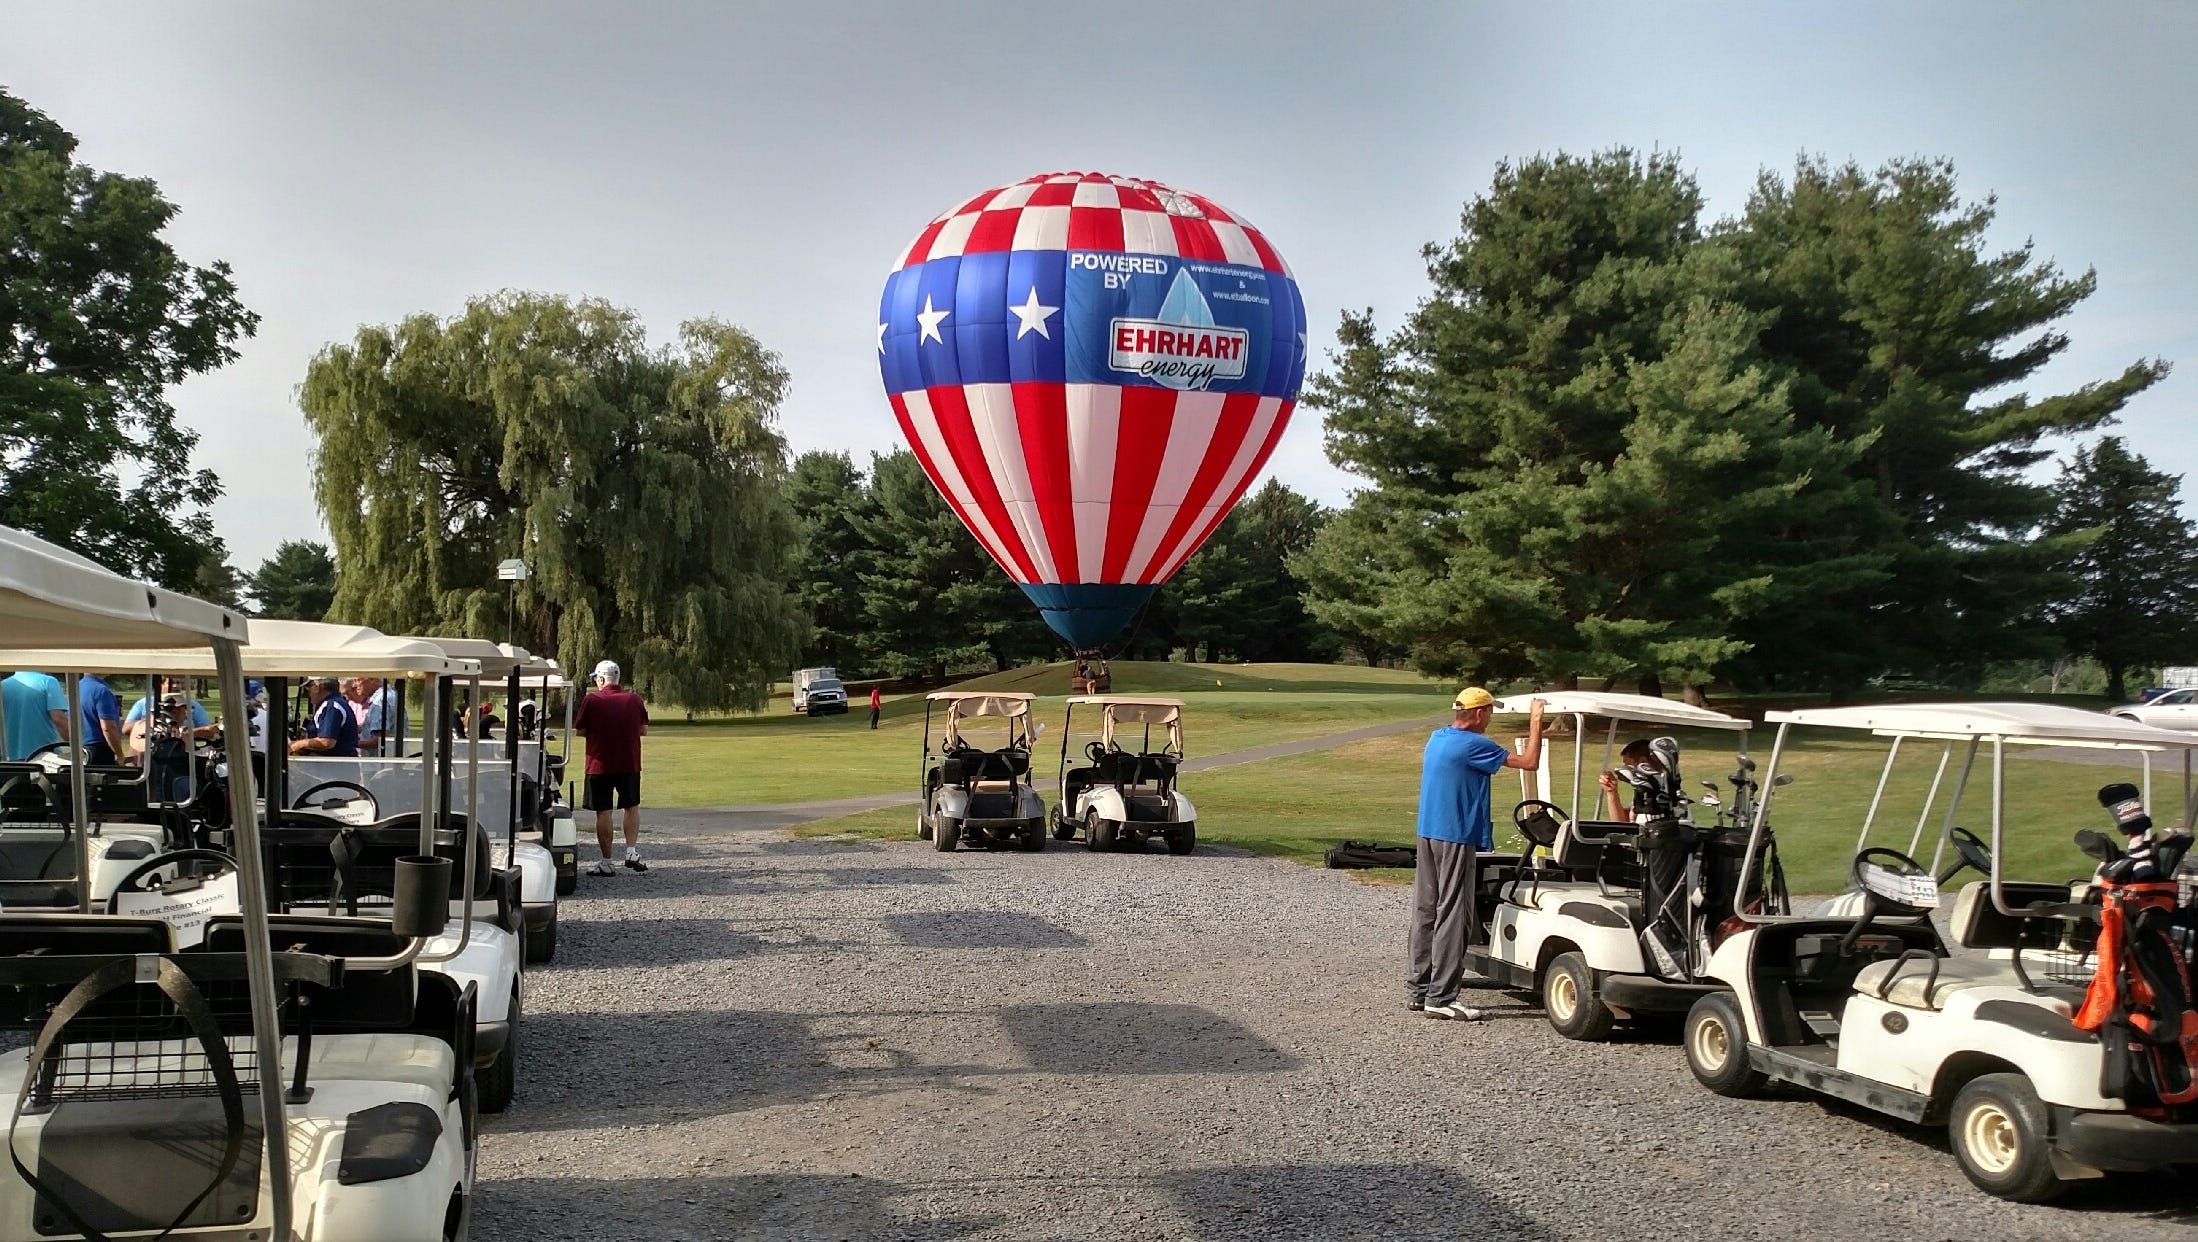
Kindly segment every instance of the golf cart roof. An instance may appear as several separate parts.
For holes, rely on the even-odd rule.
[[[531,680],[538,680],[546,675],[560,674],[560,666],[555,659],[545,656],[532,654],[509,643],[498,645],[501,653],[507,657],[514,657],[524,661],[520,668],[521,675]]]
[[[1880,736],[1961,740],[1994,738],[2024,744],[2160,751],[2198,748],[2198,732],[2165,729],[2078,708],[2035,702],[1975,702],[1967,703],[1906,703],[1769,712],[1766,721],[1872,732]]]
[[[946,703],[951,714],[959,716],[1024,716],[1029,715],[1030,705],[1036,696],[1028,692],[993,691],[988,692],[936,691],[926,695],[927,701]]]
[[[252,643],[241,650],[245,671],[250,675],[281,677],[327,676],[467,676],[477,668],[473,661],[450,658],[433,644],[389,637],[371,628],[299,621],[259,620],[252,625]],[[160,649],[76,648],[27,652],[17,657],[24,666],[51,672],[159,672],[190,676],[211,676],[216,670],[210,649],[168,647]]]
[[[84,558],[18,530],[0,526],[0,608],[9,647],[55,647],[93,645],[114,648],[164,648],[219,637],[242,643],[248,641],[246,621],[240,613],[127,578]],[[45,665],[11,656],[15,666],[43,669]]]
[[[1101,706],[1114,721],[1127,724],[1136,723],[1169,724],[1178,720],[1184,704],[1180,699],[1122,695],[1090,695],[1071,697],[1065,701],[1072,706]]]
[[[477,662],[484,677],[507,677],[515,667],[524,672],[534,658],[524,649],[483,639],[452,637],[415,636],[398,636],[398,640],[423,643],[436,647],[447,657]]]
[[[1624,722],[1733,731],[1743,731],[1752,727],[1751,721],[1677,701],[1635,694],[1579,691],[1550,691],[1506,696],[1493,704],[1498,714],[1527,714],[1534,698],[1544,699],[1546,713],[1598,716]]]

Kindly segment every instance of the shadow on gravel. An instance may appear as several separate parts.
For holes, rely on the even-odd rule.
[[[1417,1239],[1498,1238],[1514,1242],[1540,1242],[1557,1236],[1499,1202],[1475,1183],[1447,1169],[1414,1164],[1310,1164],[1186,1170],[1158,1175],[1154,1180],[1174,1197],[1183,1215],[1196,1226],[1195,1238],[1236,1239],[1249,1237],[1394,1240]]]
[[[1002,911],[952,911],[891,914],[879,918],[884,927],[907,946],[926,948],[961,948],[1005,950],[1085,947],[1089,942],[1058,924],[1034,915]]]
[[[572,967],[630,966],[636,959],[652,964],[728,962],[774,953],[807,952],[844,947],[841,942],[817,938],[795,925],[760,925],[758,920],[741,920],[739,927],[729,920],[634,917],[611,922],[573,923],[566,929],[566,944],[560,946],[557,965]]]
[[[881,842],[863,838],[842,838],[838,839],[804,839],[768,840],[755,843],[753,848],[758,852],[769,855],[799,857],[881,851],[885,847]]]
[[[1029,1064],[1041,1072],[1081,1075],[1102,1074],[1193,1074],[1270,1072],[1295,1068],[1298,1060],[1235,1021],[1198,1006],[1136,1002],[1009,1006],[1000,1012],[1000,1023]]]
[[[729,1239],[889,1238],[911,1242],[947,1242],[987,1232],[1003,1223],[1003,1217],[960,1216],[941,1219],[896,1216],[890,1202],[905,1191],[898,1184],[869,1177],[814,1174],[745,1174],[680,1178],[597,1179],[560,1177],[501,1179],[484,1185],[476,1200],[472,1235],[481,1238],[510,1239],[536,1238],[645,1239],[672,1242]]]

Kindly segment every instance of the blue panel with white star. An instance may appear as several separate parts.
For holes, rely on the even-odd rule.
[[[1131,256],[1137,263],[1125,269],[1114,252],[1029,250],[943,256],[889,275],[880,306],[879,346],[881,375],[890,393],[950,385],[1025,382],[1070,382],[1159,387],[1138,374],[1109,367],[1109,337],[1114,318],[1157,318],[1179,271],[1189,270],[1214,324],[1248,332],[1244,376],[1213,379],[1207,390],[1293,398],[1305,373],[1305,309],[1294,281],[1276,272],[1163,256]],[[1072,258],[1081,253],[1108,262],[1077,267]]]

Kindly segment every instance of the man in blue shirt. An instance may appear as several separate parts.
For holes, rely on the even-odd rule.
[[[88,674],[80,679],[79,696],[83,734],[87,747],[86,762],[92,765],[109,766],[117,764],[124,748],[119,699],[101,674]]]
[[[339,682],[331,676],[310,679],[306,684],[314,708],[306,736],[291,743],[289,748],[292,755],[319,755],[333,757],[356,757],[358,753],[358,722],[348,703],[338,694]]]
[[[1507,767],[1533,771],[1540,768],[1544,701],[1532,701],[1526,747],[1516,756],[1486,734],[1496,701],[1487,689],[1469,686],[1453,699],[1453,724],[1434,731],[1425,747],[1418,813],[1418,838],[1409,944],[1408,1007],[1434,1018],[1477,1021],[1486,1015],[1459,1002],[1464,952],[1472,919],[1476,851],[1492,847],[1491,775]]]
[[[4,714],[7,761],[23,761],[37,751],[62,740],[67,730],[67,698],[61,682],[47,674],[33,671],[17,671],[0,682],[0,714]]]

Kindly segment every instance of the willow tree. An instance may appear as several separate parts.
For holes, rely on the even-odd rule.
[[[352,342],[328,346],[310,363],[299,400],[316,438],[315,493],[334,540],[339,579],[330,617],[394,632],[434,631],[513,640],[582,671],[603,657],[619,660],[644,696],[696,708],[758,705],[795,657],[806,624],[786,587],[798,540],[781,492],[787,451],[774,423],[788,380],[779,360],[742,329],[710,319],[684,323],[675,346],[651,347],[633,313],[598,300],[506,293],[478,299],[450,321],[418,314],[392,327],[364,326]],[[496,569],[506,558],[524,559],[532,574],[512,593]]]

